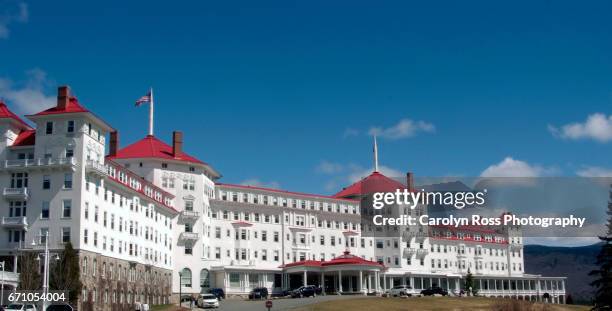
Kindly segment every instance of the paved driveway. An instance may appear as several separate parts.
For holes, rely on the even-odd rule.
[[[355,295],[340,296],[334,295],[329,295],[325,296],[321,296],[305,298],[301,298],[273,299],[273,306],[270,310],[274,311],[287,310],[297,307],[319,302],[342,299],[357,299],[364,298],[367,296]],[[220,301],[220,308],[216,310],[227,311],[268,311],[265,307],[265,300],[257,301],[252,301],[237,299],[230,299]],[[185,307],[188,307],[188,304],[184,304]],[[194,308],[194,310],[201,310],[203,309],[198,309]]]

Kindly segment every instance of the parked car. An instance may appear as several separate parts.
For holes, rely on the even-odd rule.
[[[200,294],[198,299],[197,302],[197,306],[201,308],[219,308],[219,299],[213,294],[208,293],[210,294]]]
[[[73,311],[74,309],[73,307],[68,304],[64,303],[58,303],[60,304],[55,304],[47,306],[46,311]]]
[[[440,287],[431,287],[421,291],[421,294],[425,296],[438,295],[446,296],[448,295],[448,291],[445,290]]]
[[[397,285],[399,286],[395,286],[389,290],[389,295],[393,297],[402,296],[410,296],[412,295],[411,290],[413,289],[409,286],[405,285]]]
[[[258,287],[251,290],[251,292],[249,294],[249,299],[267,299],[268,297],[268,289],[264,287]]]
[[[5,309],[5,310],[16,311],[37,311],[37,309],[35,305],[29,304],[9,304]]]
[[[316,296],[316,290],[314,286],[301,286],[291,292],[291,297],[293,298],[312,297]]]
[[[211,288],[209,291],[209,293],[214,295],[220,300],[225,299],[225,294],[223,289],[219,288]]]

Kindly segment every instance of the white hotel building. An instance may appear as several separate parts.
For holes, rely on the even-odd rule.
[[[5,262],[4,284],[7,289],[17,287],[19,254],[40,251],[49,232],[49,247],[57,253],[68,240],[79,253],[84,286],[79,310],[128,310],[135,301],[157,304],[176,300],[179,293],[194,294],[221,287],[228,296],[244,296],[254,287],[265,286],[273,293],[307,284],[322,286],[327,294],[355,294],[380,293],[395,285],[406,284],[417,290],[437,285],[453,292],[461,288],[468,270],[474,275],[480,295],[535,300],[547,299],[564,304],[565,278],[525,274],[521,233],[518,228],[432,227],[413,232],[405,231],[396,238],[361,237],[360,197],[365,182],[385,192],[412,186],[410,174],[406,185],[375,172],[331,197],[263,188],[219,183],[220,174],[208,164],[183,152],[182,133],[174,132],[172,146],[151,135],[120,149],[119,138],[115,129],[79,103],[66,87],[59,87],[57,106],[26,117],[32,122],[26,123],[0,102],[0,173],[2,197],[0,201],[0,260]]]

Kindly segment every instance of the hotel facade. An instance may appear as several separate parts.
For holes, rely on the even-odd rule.
[[[246,296],[254,287],[267,287],[272,294],[305,285],[320,285],[326,294],[358,294],[381,293],[396,285],[409,285],[417,292],[431,286],[439,286],[458,294],[469,271],[474,276],[479,295],[565,303],[565,278],[526,274],[520,228],[505,227],[485,228],[470,226],[455,228],[439,226],[404,229],[394,237],[374,237],[362,235],[360,202],[366,182],[386,191],[412,186],[410,173],[405,185],[376,171],[332,196],[309,194],[218,182],[221,176],[211,165],[184,152],[182,132],[174,132],[172,142],[167,144],[151,134],[121,149],[118,131],[81,104],[68,87],[59,87],[56,106],[27,117],[29,124],[0,102],[0,174],[2,197],[0,204],[0,256],[6,270],[2,282],[8,291],[19,286],[19,257],[27,252],[40,253],[45,244],[57,254],[68,241],[78,250],[83,288],[79,301],[79,310],[130,310],[135,302],[158,304],[178,301],[179,292],[191,296],[213,288],[222,288],[228,296]],[[425,213],[423,207],[406,213]]]

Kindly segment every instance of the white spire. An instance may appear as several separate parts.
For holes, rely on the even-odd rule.
[[[374,156],[374,172],[378,172],[379,171],[378,158],[378,151],[376,135],[374,135],[374,146],[373,150]]]

